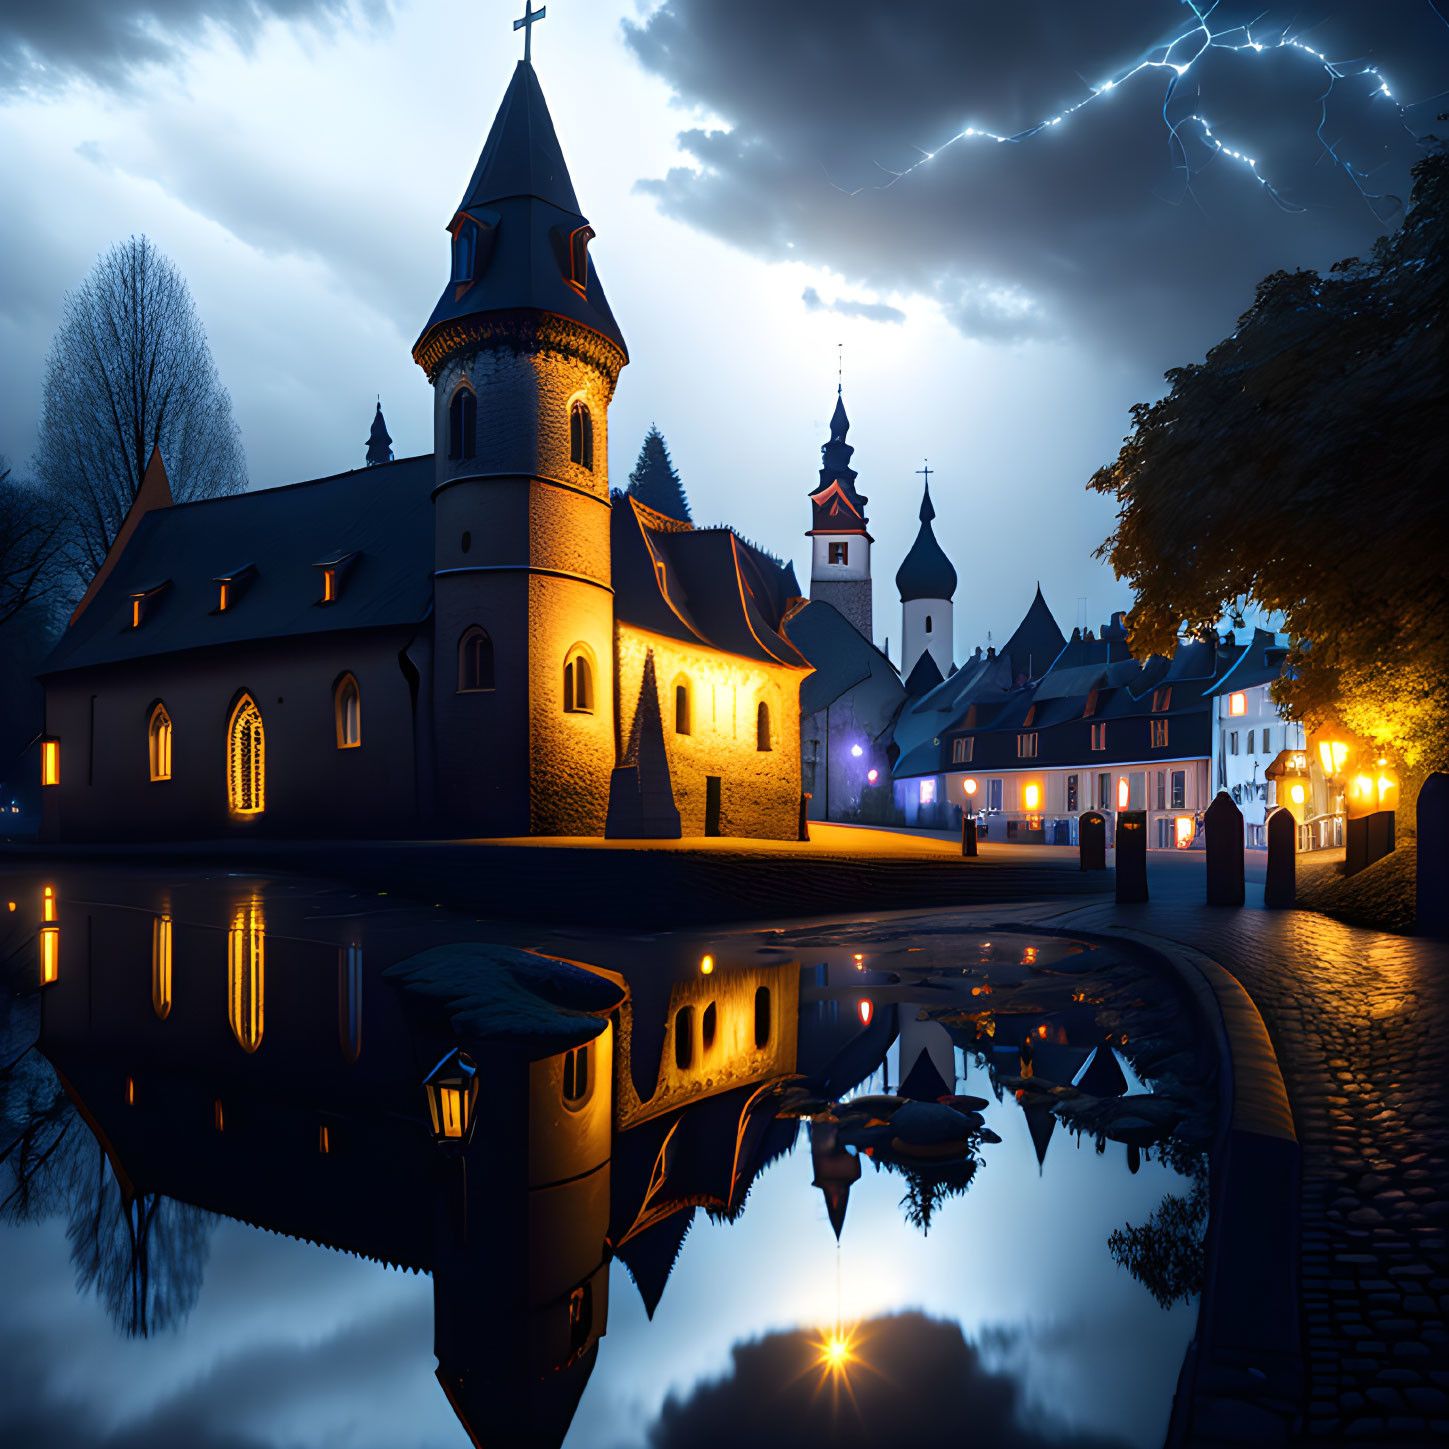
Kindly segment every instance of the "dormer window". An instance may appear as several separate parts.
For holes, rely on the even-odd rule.
[[[164,583],[130,595],[130,608],[129,627],[133,629],[140,628],[155,606],[160,596],[168,585]]]
[[[469,283],[474,280],[476,262],[478,230],[476,223],[470,219],[465,218],[458,227],[454,235],[453,250],[453,282],[458,283]]]
[[[327,603],[335,601],[337,594],[336,567],[328,567],[323,570],[323,587],[322,602]]]
[[[218,587],[218,602],[215,612],[222,613],[236,606],[241,596],[257,572],[254,565],[249,564],[226,575],[217,576],[213,581]]]
[[[330,605],[339,599],[346,576],[360,555],[355,551],[320,561],[313,566],[321,572],[321,591],[317,603],[321,605]]]
[[[590,410],[582,400],[575,399],[570,405],[570,461],[589,470],[593,469],[593,430]]]
[[[588,243],[596,234],[590,226],[583,226],[570,233],[568,246],[570,274],[569,281],[582,295],[586,293],[588,277]]]

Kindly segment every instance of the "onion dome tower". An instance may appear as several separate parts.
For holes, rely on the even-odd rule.
[[[380,404],[379,398],[367,445],[366,462],[369,467],[393,461],[392,440],[387,431]]]
[[[854,488],[857,474],[849,464],[855,448],[846,442],[849,422],[838,387],[837,402],[830,423],[830,440],[822,446],[822,465],[817,486],[810,495],[813,510],[812,527],[807,536],[813,539],[810,597],[833,604],[869,641],[873,639],[870,544],[865,507],[868,499]]]
[[[535,70],[527,57],[518,63],[471,177],[448,224],[452,273],[412,352],[435,389],[435,537],[433,709],[436,779],[448,781],[447,799],[438,801],[444,828],[479,834],[602,835],[615,755],[612,587],[607,412],[627,352],[588,249],[595,233],[582,213]]]
[[[919,512],[920,526],[916,539],[897,572],[895,581],[902,603],[901,677],[907,679],[924,654],[929,653],[942,679],[948,676],[953,666],[953,595],[958,582],[956,571],[934,535],[932,524],[935,515],[927,479]]]

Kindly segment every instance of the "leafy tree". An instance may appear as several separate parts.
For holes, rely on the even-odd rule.
[[[114,245],[98,260],[80,286],[64,298],[60,325],[47,360],[35,468],[37,476],[60,510],[69,564],[87,581],[100,566],[138,490],[153,449],[159,445],[177,501],[236,493],[247,486],[244,452],[227,391],[220,383],[205,332],[180,269],[143,235]]]
[[[1203,363],[1172,370],[1166,398],[1132,408],[1135,427],[1115,462],[1099,470],[1087,486],[1118,500],[1117,528],[1098,551],[1137,594],[1129,623],[1134,653],[1169,652],[1180,627],[1209,628],[1245,601],[1282,617],[1295,644],[1274,698],[1309,726],[1335,720],[1390,753],[1409,774],[1449,767],[1449,739],[1442,702],[1449,693],[1449,493],[1449,427],[1443,345],[1449,227],[1449,159],[1438,147],[1415,167],[1415,187],[1400,229],[1376,242],[1370,257],[1339,262],[1328,275],[1278,272],[1264,280],[1233,334],[1209,351]]]
[[[1202,1153],[1189,1154],[1173,1141],[1177,1151],[1163,1151],[1172,1167],[1192,1177],[1188,1195],[1167,1194],[1141,1227],[1128,1224],[1110,1234],[1107,1245],[1114,1260],[1145,1286],[1162,1308],[1169,1308],[1179,1298],[1187,1301],[1202,1291],[1205,1267],[1205,1238],[1208,1210],[1208,1171],[1206,1157]]]
[[[10,466],[0,456],[0,630],[28,608],[48,598],[58,585],[59,573],[56,567],[59,515],[46,493],[12,478]]]
[[[655,425],[651,424],[635,467],[631,473],[628,491],[647,507],[682,522],[691,523],[691,513],[681,481],[672,463],[665,440]]]

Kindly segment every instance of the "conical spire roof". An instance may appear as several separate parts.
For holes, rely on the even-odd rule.
[[[466,340],[467,330],[447,325],[502,312],[541,311],[571,320],[607,338],[627,362],[627,348],[609,307],[591,257],[584,256],[582,277],[574,277],[578,243],[594,235],[581,211],[544,96],[531,63],[519,61],[459,205],[445,229],[455,236],[470,221],[478,231],[470,275],[451,277],[414,350],[415,359],[432,373],[449,348]]]
[[[1065,647],[1067,642],[1045,600],[1038,583],[1033,601],[1022,621],[1006,644],[998,651],[1000,656],[1009,658],[1013,681],[1039,679],[1046,673]]]
[[[371,426],[366,453],[366,463],[372,466],[393,461],[393,453],[391,447],[392,439],[388,433],[382,412],[379,398],[375,415]]]
[[[902,602],[918,599],[952,599],[958,581],[956,571],[935,537],[932,526],[935,515],[927,483],[919,511],[920,527],[917,537],[896,574],[896,583]]]

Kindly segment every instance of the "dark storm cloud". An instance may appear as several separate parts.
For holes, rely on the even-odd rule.
[[[848,317],[888,323],[903,323],[907,315],[901,310],[888,304],[868,302],[856,299],[838,298],[828,303],[824,301],[815,287],[807,287],[802,294],[802,300],[809,311],[829,311]]]
[[[800,1331],[773,1334],[732,1348],[732,1372],[726,1377],[697,1386],[686,1400],[670,1395],[649,1434],[649,1449],[732,1449],[747,1443],[754,1449],[793,1449],[801,1444],[831,1444],[846,1449],[884,1444],[955,1442],[965,1433],[972,1443],[1013,1445],[1015,1449],[1108,1449],[1110,1441],[1032,1422],[1024,1413],[1019,1386],[1012,1378],[986,1370],[975,1348],[963,1339],[958,1325],[913,1312],[862,1323],[853,1337],[859,1353],[844,1381],[822,1376],[817,1335]]]
[[[1280,267],[1323,265],[1363,250],[1397,215],[1392,198],[1369,203],[1324,152],[1317,128],[1367,175],[1365,190],[1405,195],[1418,148],[1412,131],[1431,126],[1435,104],[1414,105],[1405,116],[1364,77],[1338,80],[1326,98],[1323,66],[1302,49],[1210,50],[1179,82],[1166,114],[1184,140],[1173,146],[1163,114],[1169,70],[1147,69],[1061,123],[1018,143],[969,138],[942,145],[968,126],[1010,136],[1062,112],[1190,28],[1193,12],[1173,0],[1124,0],[1111,6],[1025,0],[1012,4],[927,0],[900,9],[869,0],[733,0],[670,0],[644,23],[624,27],[633,52],[685,102],[721,119],[727,129],[688,129],[679,138],[693,165],[639,183],[668,214],[763,256],[825,265],[859,285],[932,296],[964,333],[998,340],[1070,333],[1108,352],[1175,361],[1227,332],[1261,276]],[[1252,32],[1262,42],[1287,33],[1339,60],[1368,56],[1407,104],[1449,89],[1449,30],[1429,6],[1382,7],[1356,0],[1316,11],[1268,12]],[[1192,115],[1203,116],[1223,143],[1253,156],[1282,204],[1240,163],[1212,153]],[[1213,13],[1216,32],[1264,12]],[[938,147],[940,153],[905,177],[890,179]]]
[[[245,45],[266,22],[274,18],[332,23],[357,9],[374,18],[387,12],[387,0],[229,0],[222,5],[198,0],[6,0],[0,11],[0,92],[18,87],[39,87],[82,76],[112,88],[126,88],[140,66],[173,63],[181,47],[211,29],[220,30]]]

